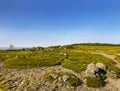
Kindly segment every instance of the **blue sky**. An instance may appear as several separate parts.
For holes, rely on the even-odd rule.
[[[120,0],[0,0],[0,47],[10,46],[9,45],[9,44],[13,44],[15,46],[25,47],[36,46],[60,45],[73,43],[88,42],[95,42],[120,43]]]

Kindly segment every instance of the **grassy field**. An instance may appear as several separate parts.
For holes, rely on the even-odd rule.
[[[120,45],[108,44],[104,44],[92,43],[94,44],[90,43],[83,44],[85,43],[81,44],[77,44],[67,45],[63,46],[66,47],[69,49],[75,49],[72,51],[76,51],[80,52],[78,51],[87,52],[102,52],[110,54],[115,54],[120,52]]]
[[[14,53],[13,52],[14,56],[12,55],[10,55],[11,57],[7,59],[6,60],[4,63],[4,67],[15,68],[21,68],[19,69],[24,68],[28,68],[39,67],[52,66],[56,65],[60,65],[63,60],[64,60],[65,56],[60,55],[59,52],[55,51],[48,52],[46,51],[37,51],[29,52],[31,51],[25,52],[27,51],[23,52],[23,51],[19,53],[16,54]]]
[[[21,69],[25,68],[42,67],[46,67],[50,66],[61,65],[66,68],[71,69],[75,71],[80,73],[82,71],[86,70],[87,65],[90,63],[94,63],[101,62],[103,63],[112,70],[115,71],[120,77],[120,69],[114,65],[114,64],[113,60],[110,59],[102,56],[100,55],[95,54],[91,54],[91,52],[98,53],[98,52],[102,52],[110,54],[114,54],[115,55],[119,53],[120,51],[120,45],[104,44],[72,44],[74,45],[56,46],[51,46],[46,48],[40,47],[24,50],[14,50],[0,51],[0,61],[4,61],[4,65],[3,66],[7,68],[16,68]],[[120,57],[115,58],[119,61],[120,59]]]
[[[70,69],[75,70],[75,71],[80,73],[82,71],[86,70],[88,64],[92,63],[96,63],[100,62],[103,63],[112,70],[115,71],[120,77],[120,69],[114,65],[114,64],[113,60],[110,59],[100,55],[87,53],[72,53],[70,54],[68,59],[65,59],[65,60],[62,64],[63,67]]]

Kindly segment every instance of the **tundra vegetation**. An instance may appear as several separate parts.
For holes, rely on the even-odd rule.
[[[109,44],[91,43],[83,43],[79,44],[75,44],[60,46],[50,46],[45,48],[43,47],[36,47],[29,49],[15,50],[1,50],[0,53],[0,62],[3,62],[3,66],[4,68],[23,69],[31,68],[48,67],[60,65],[65,68],[72,70],[80,74],[87,69],[87,65],[91,63],[93,63],[95,64],[99,62],[104,64],[108,70],[112,71],[116,74],[119,79],[120,75],[120,68],[116,66],[116,62],[113,61],[113,60],[102,55],[97,54],[100,53],[104,53],[112,55],[116,55],[115,61],[116,59],[119,64],[120,62],[120,56],[118,55],[120,52],[120,45],[118,44]],[[86,77],[87,81],[86,84],[90,87],[95,87],[95,88],[104,86],[102,80],[98,78],[94,77]],[[70,76],[70,78],[71,79],[67,81],[71,84],[69,85],[73,85],[77,86],[78,85],[78,81],[79,79],[71,77],[71,74],[65,73],[66,74]],[[50,80],[55,80],[50,76],[45,76],[46,78]],[[55,73],[58,75],[65,75],[62,73]],[[0,84],[0,88],[4,88],[4,86]],[[98,84],[95,84],[96,83]]]

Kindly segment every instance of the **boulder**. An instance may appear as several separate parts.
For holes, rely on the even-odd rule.
[[[92,63],[88,65],[86,71],[85,70],[85,75],[91,77],[95,77],[104,76],[106,73],[106,66],[102,63],[97,63],[96,65]]]
[[[87,68],[88,69],[92,70],[91,71],[91,72],[98,71],[98,67],[94,64],[92,63],[88,65]]]
[[[105,72],[106,70],[106,66],[102,63],[98,63],[95,65],[99,68],[104,70]]]
[[[85,72],[86,76],[93,77],[95,77],[95,73],[99,71],[98,67],[94,64],[92,63],[87,66],[87,70]]]

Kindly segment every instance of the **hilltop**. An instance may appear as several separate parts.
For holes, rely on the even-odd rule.
[[[30,49],[8,50],[1,50],[0,53],[0,90],[3,91],[24,91],[22,90],[29,91],[120,91],[119,85],[120,81],[120,44],[92,43],[81,43],[79,44],[75,44],[60,46],[38,47],[34,47]]]

